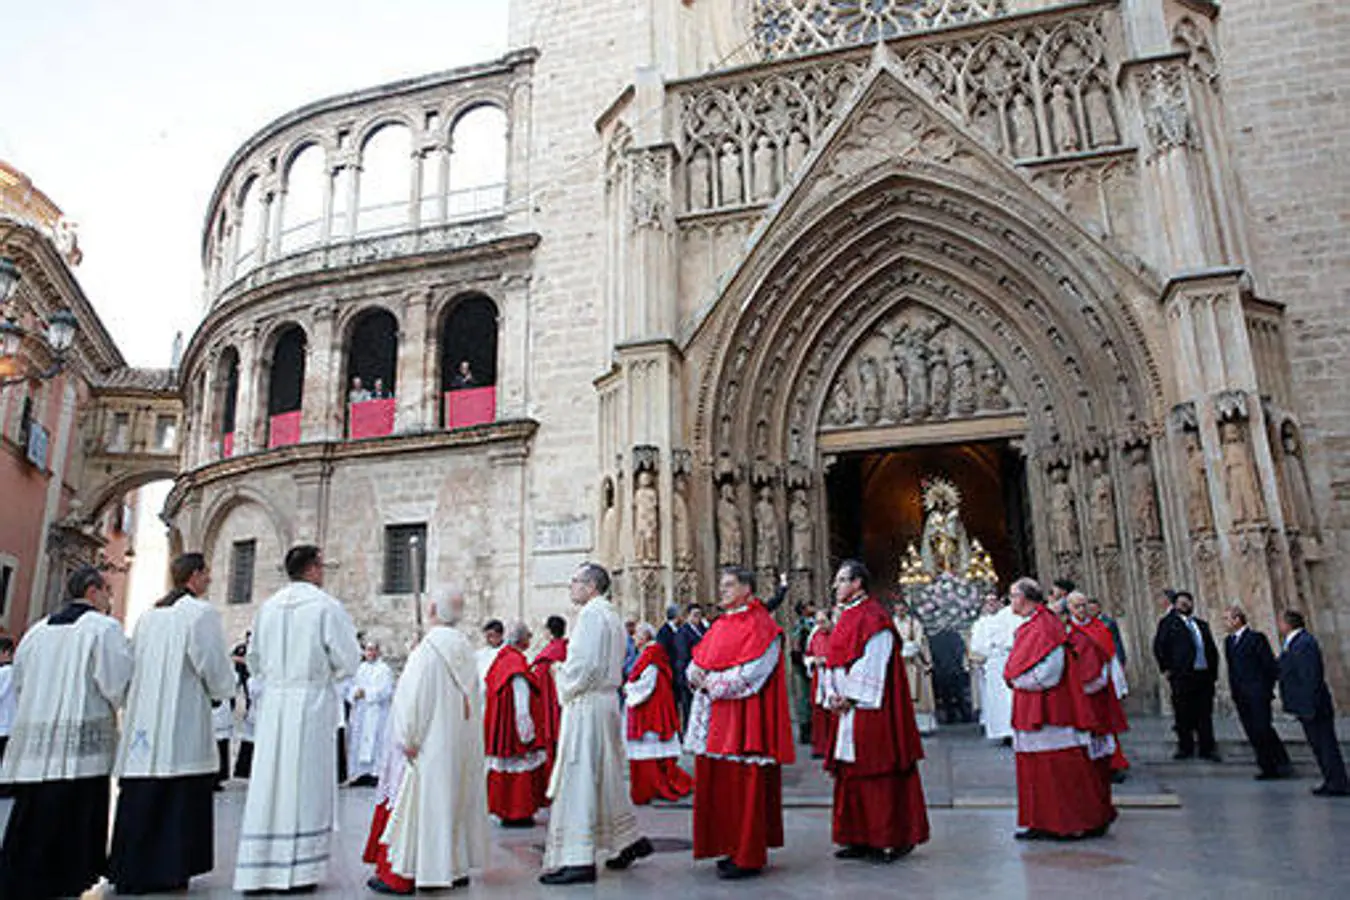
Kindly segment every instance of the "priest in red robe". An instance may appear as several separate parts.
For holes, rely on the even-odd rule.
[[[694,859],[718,857],[718,877],[735,880],[759,875],[767,863],[767,848],[783,846],[781,766],[795,761],[788,702],[784,633],[755,594],[755,574],[738,566],[723,569],[718,583],[722,613],[695,648],[686,678],[694,693],[685,745],[696,757],[693,821]]]
[[[1074,839],[1103,836],[1117,814],[1111,800],[1111,785],[1098,761],[1110,755],[1108,744],[1093,733],[1101,729],[1086,695],[1106,687],[1098,666],[1092,675],[1095,650],[1089,640],[1078,645],[1086,654],[1078,657],[1070,653],[1070,636],[1058,618],[1046,608],[1040,586],[1030,578],[1017,580],[1010,590],[1013,611],[1025,620],[1019,627],[1003,675],[1014,692],[1013,720],[1018,796],[1019,839]]]
[[[892,862],[929,839],[929,824],[918,764],[924,755],[902,656],[900,643],[887,608],[868,594],[870,573],[860,560],[844,560],[835,576],[834,591],[841,612],[830,638],[825,678],[827,699],[834,713],[834,729],[825,768],[834,775],[833,841],[842,846],[836,857]]]
[[[1079,591],[1069,593],[1066,603],[1069,612],[1071,633],[1075,632],[1093,643],[1094,652],[1078,654],[1088,666],[1101,662],[1107,669],[1108,684],[1105,689],[1091,694],[1099,736],[1111,735],[1114,748],[1107,765],[1107,773],[1113,782],[1121,782],[1130,765],[1121,748],[1120,735],[1128,730],[1128,720],[1121,701],[1128,691],[1114,638],[1108,626],[1099,618],[1089,613],[1090,600]]]
[[[561,717],[561,706],[552,668],[566,659],[567,643],[565,638],[566,622],[561,616],[553,615],[546,620],[546,627],[551,639],[539,652],[531,665],[531,675],[539,690],[542,706],[542,714],[539,726],[539,736],[547,755],[544,779],[546,785],[551,774],[556,756]]]
[[[524,653],[530,642],[530,630],[521,622],[513,622],[506,631],[505,640],[488,671],[486,681],[485,745],[489,812],[499,817],[503,827],[516,828],[533,827],[533,815],[545,802],[547,754],[541,739],[539,724],[544,718],[542,698]]]
[[[826,673],[828,651],[833,624],[828,611],[820,610],[815,615],[815,624],[807,642],[805,663],[811,674],[810,690],[811,706],[810,730],[811,736],[812,758],[823,759],[827,754],[831,733],[831,712],[826,705],[825,680],[822,676]]]
[[[624,688],[626,711],[626,746],[630,770],[630,795],[634,805],[645,805],[658,798],[673,801],[686,797],[693,789],[693,780],[678,764],[681,748],[679,733],[680,724],[673,686],[673,674],[667,650],[656,640],[656,630],[646,622],[637,625],[634,636],[639,652]]]

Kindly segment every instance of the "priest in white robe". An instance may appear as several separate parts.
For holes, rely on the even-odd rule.
[[[255,617],[248,657],[249,668],[266,683],[267,697],[258,712],[252,772],[240,831],[234,887],[238,891],[268,891],[301,889],[319,884],[325,874],[330,853],[330,836],[336,825],[337,763],[333,739],[342,713],[335,683],[355,673],[361,653],[353,622],[340,602],[322,590],[323,564],[320,548],[303,544],[288,551],[284,565],[292,582],[265,601]]]
[[[466,636],[456,626],[463,616],[463,592],[453,590],[446,599],[432,602],[428,615],[429,631],[410,655],[393,697],[390,737],[393,751],[404,760],[386,823],[376,841],[376,873],[367,883],[374,893],[409,895],[418,889],[461,888],[470,884],[470,869],[480,867],[485,859],[488,822],[484,792],[483,713],[477,678],[476,655]]]
[[[228,716],[236,682],[218,610],[202,598],[211,582],[206,562],[201,553],[186,553],[171,562],[172,591],[138,619],[132,644],[135,662],[114,772],[120,781],[110,860],[110,878],[121,895],[185,890],[191,877],[213,869],[213,787],[217,781],[217,747],[213,735],[212,701]]]
[[[985,612],[972,626],[970,648],[971,655],[982,659],[981,710],[980,719],[989,740],[1011,741],[1013,736],[1012,719],[1013,691],[1004,678],[1004,670],[1015,639],[1017,627],[1024,621],[1014,613],[1009,605],[995,601],[997,606],[987,604]]]
[[[540,883],[555,885],[595,882],[597,857],[608,856],[606,867],[617,871],[654,852],[650,841],[640,834],[629,792],[619,696],[628,635],[613,603],[606,596],[610,586],[609,573],[600,565],[585,563],[575,572],[570,585],[572,603],[581,606],[565,661],[555,666],[555,678],[562,709],[558,754],[548,791],[552,804]]]
[[[395,686],[394,672],[381,657],[379,644],[369,641],[363,649],[364,656],[351,683],[347,696],[351,709],[347,730],[349,769],[353,786],[374,786],[377,782],[377,772]]]
[[[0,851],[0,897],[31,899],[79,895],[106,873],[111,771],[118,737],[116,711],[123,701],[133,670],[132,650],[119,622],[109,616],[110,594],[102,574],[86,565],[72,572],[67,584],[68,605],[30,627],[18,646],[13,675],[19,706],[0,772],[0,782],[12,786],[14,799]]]

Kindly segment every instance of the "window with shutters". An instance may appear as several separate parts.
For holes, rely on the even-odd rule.
[[[246,604],[252,601],[256,552],[256,540],[245,540],[233,542],[230,563],[230,573],[227,602],[231,604]]]

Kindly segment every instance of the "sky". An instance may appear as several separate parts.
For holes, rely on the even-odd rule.
[[[299,106],[338,93],[493,58],[505,52],[507,0],[59,0],[28,4],[0,0],[0,158],[24,172],[78,225],[83,261],[74,274],[131,365],[168,366],[174,332],[189,336],[203,314],[200,242],[206,208],[218,177],[235,148],[271,120]]]

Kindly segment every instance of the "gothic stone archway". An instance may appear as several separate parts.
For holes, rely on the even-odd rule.
[[[1015,434],[1026,455],[1037,576],[1072,575],[1121,614],[1136,649],[1152,625],[1151,596],[1187,564],[1174,539],[1185,531],[1172,497],[1176,480],[1162,442],[1170,379],[1161,369],[1165,327],[1155,305],[1158,290],[1033,192],[1024,181],[884,72],[873,80],[763,228],[759,239],[685,349],[691,383],[696,500],[716,525],[698,548],[705,578],[720,561],[790,569],[797,597],[814,597],[825,591],[831,561],[818,525],[826,520],[821,474],[832,453],[853,445],[881,447]]]

